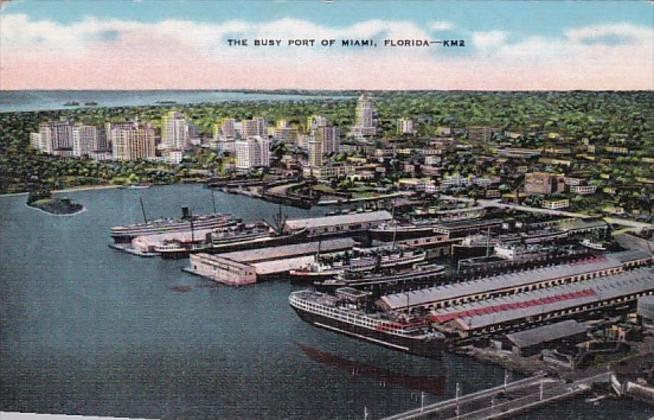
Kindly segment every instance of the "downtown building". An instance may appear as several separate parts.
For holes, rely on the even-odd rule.
[[[71,122],[67,120],[40,122],[39,129],[39,133],[30,133],[30,143],[33,148],[42,152],[59,156],[73,156],[73,126]]]
[[[184,152],[190,145],[190,133],[189,126],[184,115],[176,111],[170,111],[163,116],[161,124],[161,140],[162,156],[165,161],[170,164],[178,164],[182,161]]]
[[[73,156],[80,157],[90,157],[96,160],[103,160],[108,157],[108,153],[110,150],[105,133],[104,129],[91,125],[75,124],[72,129],[73,151]]]
[[[267,139],[260,136],[252,136],[242,140],[234,141],[236,158],[236,168],[240,170],[248,170],[259,167],[270,167],[270,141]]]
[[[110,138],[112,150],[112,156],[114,160],[128,161],[139,160],[152,160],[156,158],[155,135],[154,128],[149,124],[140,124],[137,122],[126,122],[128,123],[108,124],[106,130]]]
[[[356,108],[356,119],[355,124],[352,128],[351,134],[356,137],[362,138],[374,136],[377,132],[377,128],[375,124],[374,116],[375,112],[373,101],[365,93],[359,97]]]
[[[161,127],[161,139],[163,148],[169,150],[185,150],[189,145],[189,128],[186,119],[183,114],[175,111],[171,111],[162,116]]]
[[[240,135],[242,139],[246,139],[250,137],[256,136],[260,136],[262,137],[266,135],[266,127],[267,125],[265,119],[260,117],[256,117],[248,120],[242,120],[240,123]]]

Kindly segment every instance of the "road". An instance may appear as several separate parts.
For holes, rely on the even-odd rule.
[[[521,211],[558,216],[582,218],[589,218],[593,216],[573,212],[558,210],[554,210],[534,207],[507,203],[502,203],[496,200],[477,199],[476,204],[486,207],[491,207],[516,210]],[[613,224],[641,230],[644,229],[649,229],[654,227],[652,224],[632,220],[613,217],[604,217],[603,220],[610,224]],[[442,195],[439,197],[448,200],[470,203],[476,202],[474,199],[446,195]]]
[[[548,378],[543,375],[538,375],[510,383],[506,387],[502,385],[433,404],[388,417],[384,420],[399,420],[423,418],[456,419],[489,419],[517,414],[557,400],[566,399],[590,390],[593,384],[603,382],[608,382],[611,372],[601,372],[601,373],[579,379],[571,383],[560,380]]]

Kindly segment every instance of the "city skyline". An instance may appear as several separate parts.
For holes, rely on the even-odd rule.
[[[387,90],[418,89],[467,90],[648,90],[654,88],[654,61],[653,8],[651,2],[593,2],[573,3],[495,2],[488,4],[473,2],[412,2],[380,6],[374,2],[304,2],[246,3],[166,2],[166,8],[159,2],[146,0],[135,2],[8,2],[0,13],[0,44],[1,68],[0,89],[350,89]],[[226,40],[231,39],[337,39],[372,39],[380,47],[229,47]],[[466,47],[383,47],[385,39],[464,40]]]

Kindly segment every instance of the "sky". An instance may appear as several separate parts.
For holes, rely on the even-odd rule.
[[[654,1],[527,1],[328,1],[93,0],[0,0],[0,90],[37,89],[354,89],[519,90],[654,90]],[[445,47],[438,43],[427,47],[385,47],[385,40],[411,40],[464,40],[465,47]],[[341,47],[342,39],[372,39],[378,47]],[[255,38],[281,40],[280,47],[253,46]],[[315,46],[287,46],[289,39],[315,39]],[[228,46],[228,39],[248,39],[249,46]],[[320,40],[336,40],[333,46],[320,46]]]

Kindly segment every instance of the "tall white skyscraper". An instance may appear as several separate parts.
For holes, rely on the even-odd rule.
[[[355,125],[352,129],[352,134],[363,137],[375,136],[377,130],[375,124],[374,117],[375,109],[372,101],[365,92],[364,94],[359,97],[356,108],[356,118]]]
[[[175,111],[171,111],[163,116],[161,127],[161,138],[164,148],[168,149],[183,150],[187,148],[189,144],[189,140],[188,125],[183,114]]]
[[[250,169],[258,167],[266,167],[270,166],[270,141],[267,139],[260,136],[251,136],[246,139],[235,141],[236,167],[239,169]]]

